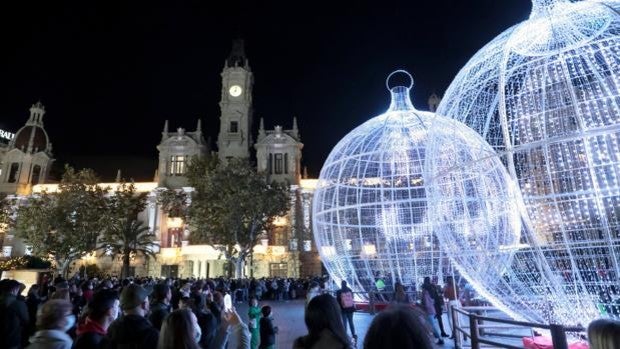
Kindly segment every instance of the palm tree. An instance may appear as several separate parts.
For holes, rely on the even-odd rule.
[[[111,225],[104,235],[99,248],[111,251],[113,256],[121,255],[123,263],[121,277],[126,277],[129,275],[130,261],[130,256],[142,254],[147,258],[151,257],[156,258],[152,248],[157,245],[153,241],[155,235],[149,231],[148,227],[143,225],[143,222],[134,219],[132,220],[126,220],[122,220]]]

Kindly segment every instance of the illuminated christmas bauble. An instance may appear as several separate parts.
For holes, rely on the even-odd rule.
[[[388,286],[398,281],[408,287],[421,284],[424,276],[439,277],[448,273],[448,258],[441,252],[437,236],[440,232],[433,231],[428,212],[429,208],[424,172],[431,125],[443,125],[435,129],[439,134],[431,137],[440,137],[451,145],[447,148],[452,156],[471,151],[477,153],[482,149],[493,154],[493,149],[475,132],[459,122],[417,110],[412,106],[409,96],[410,87],[398,86],[389,89],[392,97],[391,105],[386,112],[369,120],[346,135],[334,148],[323,166],[313,200],[313,230],[322,261],[333,278],[338,282],[345,279],[354,291],[365,293],[374,289],[376,280],[381,277]],[[480,201],[471,204],[468,216],[460,215],[454,225],[470,230],[462,233],[465,238],[483,244],[494,256],[498,265],[509,265],[510,253],[501,252],[502,246],[513,246],[519,242],[520,221],[518,212],[510,199],[502,196],[506,192],[504,179],[509,179],[501,162],[495,158],[485,163],[477,163],[468,188],[468,199]]]
[[[438,114],[461,121],[481,134],[494,148],[519,186],[526,210],[524,217],[526,225],[521,241],[523,246],[514,260],[512,279],[519,278],[529,286],[517,291],[533,300],[527,304],[543,319],[550,322],[586,324],[598,316],[619,316],[620,210],[620,19],[618,2],[588,1],[534,0],[532,13],[529,19],[507,30],[480,50],[462,69],[448,89],[438,109]],[[536,286],[543,278],[549,287]],[[535,258],[536,262],[528,263],[528,258]],[[521,305],[514,303],[511,307],[515,309]]]

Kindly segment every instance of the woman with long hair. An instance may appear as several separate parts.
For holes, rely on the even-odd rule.
[[[196,316],[188,309],[179,309],[170,313],[163,322],[158,344],[158,349],[199,349],[198,340],[201,335]]]
[[[352,345],[344,329],[340,307],[335,298],[328,294],[325,294],[314,297],[308,304],[305,314],[305,322],[308,329],[308,335],[296,339],[293,346],[294,349],[309,349],[313,348],[320,349],[351,349]]]
[[[620,348],[620,322],[615,320],[607,319],[599,319],[590,323],[588,327],[588,338],[591,349],[612,349]]]

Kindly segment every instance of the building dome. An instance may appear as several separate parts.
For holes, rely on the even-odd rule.
[[[16,134],[14,140],[14,147],[20,149],[28,149],[29,143],[32,137],[32,151],[38,150],[39,151],[43,151],[47,150],[48,142],[48,138],[46,133],[43,128],[38,126],[26,125],[19,130]]]
[[[479,51],[458,74],[448,89],[438,109],[439,114],[461,121],[481,134],[496,150],[520,189],[527,213],[524,220],[527,224],[522,241],[527,247],[520,251],[523,263],[515,264],[513,274],[518,274],[530,286],[520,290],[524,297],[539,302],[537,313],[548,322],[587,324],[591,320],[605,314],[619,317],[611,300],[619,297],[620,254],[620,183],[620,19],[617,2],[593,1],[534,0],[532,13],[529,19],[505,31]],[[550,287],[537,287],[542,278],[550,282]],[[533,258],[542,263],[526,263]]]
[[[321,258],[330,274],[336,281],[346,280],[353,290],[361,293],[360,299],[373,289],[376,278],[381,277],[389,286],[398,281],[408,287],[414,284],[420,285],[424,277],[446,275],[449,265],[448,259],[441,251],[439,235],[434,229],[429,213],[435,206],[429,201],[425,166],[429,141],[436,136],[428,131],[435,125],[434,131],[449,133],[443,140],[464,148],[463,152],[480,150],[493,151],[476,133],[457,121],[437,116],[433,113],[417,111],[412,105],[409,96],[410,87],[398,86],[389,89],[393,100],[387,112],[371,119],[349,133],[334,148],[322,168],[313,201],[313,230]],[[486,246],[505,266],[510,258],[510,253],[502,253],[499,246],[518,244],[520,224],[518,210],[505,209],[514,201],[500,195],[506,192],[504,180],[508,178],[501,163],[496,159],[481,164],[489,167],[478,173],[480,181],[472,181],[472,195],[482,202],[488,197],[487,189],[475,187],[484,184],[483,178],[487,178],[496,196],[466,217],[458,216],[463,227],[479,226],[470,236]]]

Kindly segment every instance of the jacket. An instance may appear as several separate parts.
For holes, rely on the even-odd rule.
[[[78,325],[76,332],[77,337],[73,345],[73,349],[96,349],[105,348],[107,345],[107,341],[105,338],[106,334],[106,330],[98,323],[94,321],[87,317],[85,323]]]
[[[349,292],[353,292],[352,291],[350,288],[346,287],[347,288],[342,288],[336,292],[336,299],[341,309],[341,312],[349,313],[355,311],[355,306],[351,307],[344,308],[342,305],[341,297],[343,293]]]
[[[15,295],[7,294],[0,298],[0,335],[5,342],[2,344],[7,348],[19,347],[22,342],[22,334],[29,324],[29,317],[26,303],[18,299]]]
[[[159,337],[159,331],[153,327],[149,321],[145,318],[137,315],[126,315],[121,318],[113,322],[108,329],[107,338],[109,342],[107,349],[156,349]]]
[[[150,312],[148,319],[156,330],[161,330],[163,322],[166,317],[170,312],[170,306],[160,302],[151,305]]]
[[[277,327],[274,327],[273,323],[271,318],[266,317],[262,317],[259,322],[260,340],[259,348],[266,348],[275,345],[275,335],[277,332]]]
[[[70,336],[66,333],[60,330],[42,330],[36,332],[34,336],[30,338],[30,344],[26,349],[71,349],[72,345],[72,340]]]

